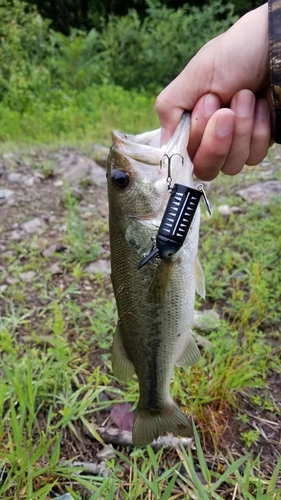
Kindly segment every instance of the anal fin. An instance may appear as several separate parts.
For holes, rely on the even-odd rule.
[[[191,366],[196,364],[199,362],[201,355],[193,336],[192,332],[190,332],[191,334],[190,339],[187,346],[182,354],[176,363],[176,366],[180,367]]]
[[[112,367],[114,375],[120,380],[127,381],[131,379],[135,371],[134,365],[128,358],[124,345],[121,334],[121,326],[119,322],[117,325],[115,334],[113,339],[112,358]]]

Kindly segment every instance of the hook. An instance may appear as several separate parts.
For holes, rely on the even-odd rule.
[[[167,189],[169,190],[173,189],[171,187],[172,182],[171,169],[171,161],[174,156],[180,156],[181,160],[182,166],[184,165],[184,160],[183,156],[178,153],[175,153],[169,157],[166,153],[165,153],[160,161],[160,168],[162,168],[164,163],[163,160],[166,157],[168,159],[167,168],[168,172],[166,180],[167,184]]]

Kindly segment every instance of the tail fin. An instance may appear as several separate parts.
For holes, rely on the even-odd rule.
[[[136,410],[136,414],[133,429],[132,438],[134,446],[141,446],[149,444],[155,439],[157,439],[164,431],[172,432],[173,434],[185,437],[192,437],[193,433],[192,426],[186,417],[175,403],[171,402],[164,407],[161,413],[152,413],[146,410]]]

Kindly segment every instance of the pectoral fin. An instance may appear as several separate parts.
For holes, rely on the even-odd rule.
[[[113,339],[112,360],[112,367],[114,375],[119,379],[123,381],[127,381],[131,379],[135,371],[134,365],[128,358],[123,342],[121,334],[121,326],[119,322],[117,325],[115,334]]]
[[[153,303],[157,303],[162,301],[165,298],[171,279],[174,268],[174,261],[170,259],[164,259],[159,262],[156,268],[154,276],[148,290],[148,300]]]
[[[195,264],[194,263],[195,281],[195,288],[197,293],[203,298],[205,298],[205,280],[203,271],[200,263],[198,257],[196,257]]]
[[[183,353],[177,361],[176,366],[180,367],[191,366],[198,363],[200,359],[201,355],[193,336],[192,332],[190,332],[191,334],[188,344]]]

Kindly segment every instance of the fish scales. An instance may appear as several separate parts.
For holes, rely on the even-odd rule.
[[[136,372],[139,383],[139,398],[133,430],[133,442],[137,445],[148,444],[166,430],[184,436],[192,436],[192,428],[186,417],[170,397],[170,382],[175,364],[182,366],[194,364],[199,360],[199,352],[192,336],[191,327],[194,309],[195,287],[204,295],[204,280],[197,256],[200,216],[200,210],[197,210],[184,245],[173,257],[164,259],[154,259],[141,269],[137,267],[143,255],[151,248],[152,240],[156,236],[169,196],[166,180],[167,173],[160,168],[160,161],[164,153],[179,153],[185,158],[185,166],[175,164],[172,170],[172,178],[193,187],[192,166],[186,152],[190,117],[185,113],[174,135],[164,150],[149,143],[155,143],[155,137],[160,143],[160,131],[134,136],[126,136],[117,132],[113,132],[113,146],[108,158],[107,169],[109,208],[109,222],[112,274],[112,280],[117,306],[119,318],[113,345],[113,370],[116,376],[122,380],[127,380]]]

